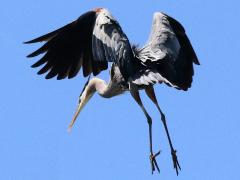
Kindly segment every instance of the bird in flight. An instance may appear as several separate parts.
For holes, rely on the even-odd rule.
[[[83,77],[89,77],[79,97],[79,104],[69,127],[72,127],[78,115],[84,106],[96,92],[101,96],[105,98],[110,98],[121,94],[128,91],[140,107],[147,119],[149,130],[150,152],[150,161],[152,173],[156,170],[160,172],[156,159],[160,152],[154,153],[152,145],[152,120],[142,102],[139,94],[139,90],[144,90],[149,98],[156,106],[161,116],[161,120],[167,135],[172,157],[174,167],[177,174],[181,168],[177,158],[176,151],[173,147],[166,122],[165,116],[160,107],[156,98],[153,86],[159,83],[163,83],[169,86],[177,89],[186,91],[191,87],[192,79],[194,74],[193,63],[198,65],[200,64],[192,46],[185,32],[184,28],[178,21],[163,13],[159,12],[154,13],[152,27],[149,39],[145,45],[141,48],[131,45],[126,35],[117,21],[106,8],[97,8],[83,14],[76,20],[56,30],[35,39],[25,42],[27,44],[45,41],[45,44],[37,50],[26,57],[34,57],[44,53],[42,58],[32,65],[33,68],[41,66],[38,74],[48,73],[45,77],[47,80],[56,76],[58,80],[75,77],[82,68]],[[110,79],[108,83],[103,80],[96,77],[90,78],[91,73],[95,76],[102,71],[107,69],[110,64]]]

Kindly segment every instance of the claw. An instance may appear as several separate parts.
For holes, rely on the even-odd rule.
[[[179,170],[181,170],[180,164],[179,164],[176,153],[177,151],[176,150],[172,150],[171,154],[172,154],[173,165],[175,170],[176,170],[176,174],[178,175],[179,174]]]
[[[152,172],[153,175],[153,173],[157,168],[157,170],[160,174],[160,169],[157,163],[156,158],[160,153],[160,151],[155,154],[152,154],[151,152],[150,156],[150,160]]]

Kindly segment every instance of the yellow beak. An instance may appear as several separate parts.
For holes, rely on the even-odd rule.
[[[72,131],[71,130],[79,114],[83,108],[92,96],[93,96],[94,92],[93,92],[89,94],[88,93],[90,92],[84,92],[81,97],[81,101],[79,103],[76,111],[73,117],[69,126],[68,127],[68,131]]]

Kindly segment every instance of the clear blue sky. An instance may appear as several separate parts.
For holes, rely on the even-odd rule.
[[[17,1],[10,0],[1,3],[0,10],[0,44],[1,60],[0,121],[1,125],[0,136],[0,179],[7,180],[40,180],[44,179],[61,180],[104,180],[143,180],[147,179],[210,180],[216,179],[227,180],[240,180],[239,168],[240,158],[240,138],[239,97],[240,87],[239,83],[240,51],[239,39],[240,25],[239,21],[240,13],[238,0],[218,1],[197,0],[199,1],[185,0],[172,1],[164,0],[155,0],[137,1],[127,0],[117,1],[113,0],[71,1],[48,0],[34,1],[27,0]],[[178,178],[173,168],[167,140],[157,110],[144,94],[142,96],[148,110],[154,120],[153,125],[155,151],[161,148],[162,152],[157,160],[161,169],[161,174],[150,175],[148,131],[146,119],[138,106],[131,98],[129,94],[110,99],[102,99],[96,94],[83,110],[71,133],[67,133],[67,127],[75,110],[79,94],[85,81],[81,76],[71,80],[46,80],[41,76],[36,75],[37,70],[29,67],[36,59],[29,60],[25,56],[41,45],[25,45],[21,43],[53,30],[70,22],[86,11],[96,7],[107,7],[119,21],[123,29],[131,41],[143,45],[147,39],[151,26],[152,16],[155,11],[162,11],[176,18],[183,24],[201,62],[201,66],[195,67],[195,73],[193,87],[187,92],[183,92],[161,85],[155,86],[159,102],[166,115],[174,146],[178,151],[178,156],[182,169]]]

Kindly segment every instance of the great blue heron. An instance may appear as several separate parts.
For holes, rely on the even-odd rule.
[[[57,76],[58,80],[66,78],[74,78],[82,68],[84,78],[92,74],[96,76],[102,71],[108,69],[108,63],[112,62],[110,73],[110,80],[107,84],[104,80],[95,77],[87,81],[79,98],[79,104],[76,112],[69,127],[72,127],[79,113],[95,92],[105,98],[111,98],[129,90],[131,95],[141,108],[147,119],[149,127],[150,153],[150,159],[152,172],[159,168],[155,157],[160,154],[160,151],[154,155],[152,145],[152,121],[143,104],[139,95],[139,90],[144,90],[149,98],[153,101],[161,115],[161,119],[165,129],[169,143],[174,167],[177,173],[181,169],[177,158],[176,151],[173,147],[167,126],[165,116],[159,106],[154,92],[153,85],[159,83],[164,83],[171,87],[186,91],[191,85],[194,72],[193,67],[193,63],[199,65],[198,59],[187,36],[183,27],[178,21],[163,13],[159,12],[154,13],[151,33],[148,41],[144,47],[138,49],[135,45],[131,46],[127,37],[122,30],[119,24],[107,9],[101,8],[97,8],[82,15],[76,20],[59,29],[25,43],[34,43],[43,41],[47,41],[42,47],[26,57],[33,57],[43,53],[46,54],[38,61],[31,66],[34,68],[45,64],[37,74],[42,74],[48,72],[45,78],[49,79]]]

